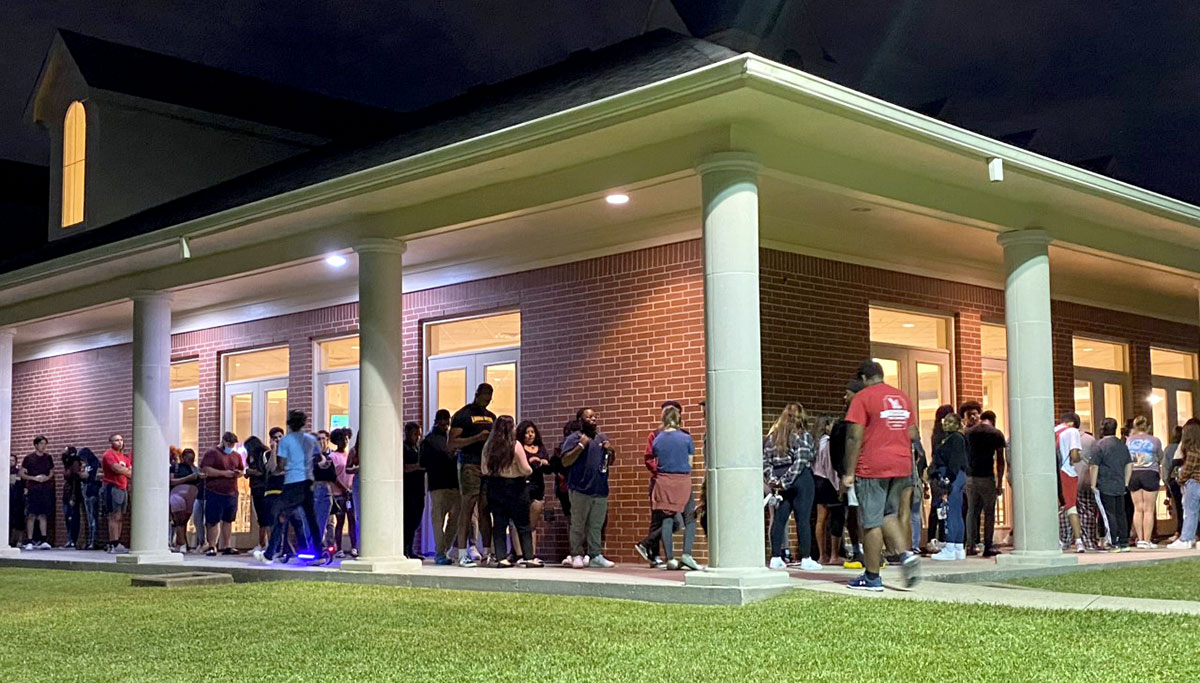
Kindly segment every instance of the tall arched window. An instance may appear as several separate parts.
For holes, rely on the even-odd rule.
[[[68,109],[64,121],[63,150],[63,179],[61,203],[62,207],[62,226],[66,227],[82,222],[84,218],[84,193],[86,137],[86,120],[84,107],[81,101],[73,101]]]

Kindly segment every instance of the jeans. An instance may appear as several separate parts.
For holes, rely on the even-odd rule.
[[[669,560],[674,558],[673,536],[677,520],[681,522],[684,530],[684,540],[683,555],[692,555],[696,529],[695,501],[690,497],[681,515],[672,515],[666,512],[655,510],[654,515],[660,519],[661,539],[666,559]]]
[[[354,522],[351,526],[351,543],[353,548],[357,550],[359,547],[359,535],[361,527],[361,522],[360,511],[361,507],[360,502],[360,483],[361,477],[356,475],[353,480],[351,497],[352,511]]]
[[[922,486],[915,486],[913,492],[911,506],[911,524],[912,548],[916,549],[920,547],[920,543],[922,531],[923,491]]]
[[[1108,520],[1111,543],[1112,547],[1127,547],[1129,543],[1129,521],[1125,514],[1124,501],[1124,494],[1108,495],[1101,493],[1100,498]]]
[[[963,496],[967,478],[965,472],[960,471],[952,482],[948,497],[948,504],[949,508],[946,521],[946,542],[960,544],[964,542]]]
[[[87,548],[95,547],[100,521],[99,498],[98,493],[96,496],[84,496],[84,506],[87,524]]]
[[[984,548],[991,548],[993,544],[995,521],[995,507],[997,495],[995,477],[968,477],[965,490],[967,501],[967,524],[965,538],[965,542],[968,548],[974,548],[978,540],[981,512],[985,528],[983,540]]]
[[[66,544],[76,545],[79,534],[81,521],[80,512],[80,506],[77,501],[75,504],[63,503],[62,507],[67,534]]]
[[[796,478],[790,487],[780,491],[781,501],[775,510],[770,532],[772,557],[780,557],[787,533],[788,517],[794,515],[796,522],[799,551],[797,556],[801,558],[810,556],[812,543],[810,519],[815,493],[815,484],[811,468],[805,468]]]
[[[1196,538],[1197,524],[1200,513],[1200,482],[1190,478],[1183,487],[1183,522],[1179,539],[1186,542],[1193,542]]]
[[[569,494],[572,510],[570,521],[569,538],[570,551],[572,555],[589,555],[593,557],[603,554],[602,531],[607,515],[608,500],[607,496],[592,496],[571,490]]]
[[[196,530],[196,547],[201,549],[206,543],[206,532],[207,528],[205,524],[205,499],[198,496],[194,503],[192,519]]]
[[[314,485],[312,490],[315,521],[315,527],[313,531],[313,543],[322,547],[326,547],[325,538],[327,526],[332,504],[331,484],[319,482]]]

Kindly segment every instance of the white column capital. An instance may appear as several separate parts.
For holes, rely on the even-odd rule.
[[[15,328],[2,328],[0,331],[0,339],[7,338],[14,338],[17,332]],[[1198,284],[1196,288],[1200,289],[1200,284]]]
[[[168,291],[147,289],[140,289],[132,291],[129,297],[133,302],[150,301],[161,301],[166,300],[169,304],[173,299],[173,293]]]
[[[405,242],[397,239],[389,238],[376,238],[364,238],[357,243],[353,248],[356,253],[384,253],[388,254],[401,255],[405,253],[407,246]]]
[[[755,176],[762,170],[762,164],[758,156],[750,152],[740,151],[715,152],[700,160],[695,167],[696,171],[703,176],[715,172],[740,172],[749,176]]]
[[[1027,229],[1014,230],[1001,233],[997,236],[997,241],[1001,246],[1006,248],[1011,246],[1030,245],[1048,246],[1054,240],[1045,229],[1037,228],[1029,228]]]

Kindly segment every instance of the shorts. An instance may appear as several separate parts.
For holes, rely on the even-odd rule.
[[[251,492],[254,510],[259,527],[269,528],[273,523],[273,502],[272,497],[266,496],[265,489],[252,489]]]
[[[837,487],[827,479],[823,477],[814,475],[815,489],[815,495],[814,502],[819,505],[830,506],[840,505],[842,502],[839,497]]]
[[[1060,469],[1058,473],[1061,486],[1061,496],[1063,503],[1063,508],[1069,510],[1077,507],[1077,500],[1078,478],[1070,475]]]
[[[481,473],[481,467],[479,464],[459,463],[459,482],[460,494],[463,496],[476,496],[481,494],[483,489],[483,479]]]
[[[196,498],[197,490],[196,486],[189,484],[181,484],[172,488],[169,493],[169,508],[170,512],[176,514],[191,513],[193,509],[193,505]]]
[[[238,503],[238,493],[226,495],[209,490],[206,492],[205,507],[205,523],[209,526],[215,525],[219,522],[231,523],[236,519]]]
[[[856,478],[855,489],[859,505],[859,519],[863,529],[871,529],[881,527],[885,518],[890,516],[895,517],[899,512],[901,497],[912,485],[911,474],[902,477],[882,478]]]
[[[100,497],[103,509],[110,514],[123,512],[127,504],[128,496],[127,491],[116,486],[110,483],[105,483],[102,488]]]
[[[38,489],[31,489],[26,491],[25,504],[25,512],[27,516],[44,516],[53,514],[53,510],[55,501],[55,491],[53,487]]]
[[[1141,490],[1151,492],[1157,492],[1160,488],[1158,471],[1151,469],[1133,469],[1128,489],[1132,492]]]

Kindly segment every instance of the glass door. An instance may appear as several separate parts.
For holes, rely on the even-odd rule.
[[[287,377],[254,381],[230,382],[225,383],[224,402],[224,421],[225,429],[234,433],[242,443],[251,436],[256,436],[266,443],[269,429],[277,426],[286,429],[287,395]],[[257,540],[258,527],[253,512],[253,506],[248,480],[242,477],[238,482],[239,497],[237,517],[232,528],[233,542],[236,547],[252,547]],[[245,464],[245,449],[240,451]]]
[[[1081,429],[1094,435],[1103,419],[1110,417],[1116,420],[1119,425],[1125,425],[1128,377],[1124,374],[1076,367],[1075,372],[1074,389],[1075,411],[1080,417]]]
[[[181,450],[189,448],[200,455],[198,439],[198,388],[189,388],[170,392],[170,418],[168,438],[170,444],[176,446]]]
[[[318,380],[316,407],[317,413],[314,423],[318,429],[325,429],[329,431],[340,428],[354,428],[358,425],[359,403],[359,371],[355,369],[321,373]]]
[[[902,390],[913,402],[917,409],[920,428],[923,440],[927,440],[933,428],[937,409],[940,405],[953,403],[949,367],[950,359],[948,353],[904,348],[875,344],[873,348],[873,358],[883,366],[885,382]]]

